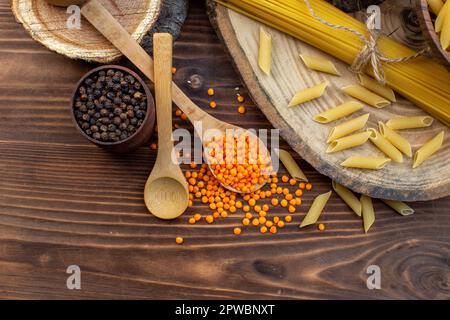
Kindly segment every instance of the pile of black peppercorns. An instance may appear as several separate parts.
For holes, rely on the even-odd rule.
[[[102,70],[86,78],[80,86],[74,102],[74,112],[75,118],[79,126],[86,134],[94,139],[104,142],[115,142],[123,140],[134,134],[142,124],[145,118],[147,110],[147,98],[144,89],[141,84],[136,78],[129,74],[119,70],[109,69],[107,70]]]

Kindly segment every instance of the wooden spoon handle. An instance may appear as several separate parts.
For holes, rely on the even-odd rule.
[[[171,95],[172,75],[171,71],[172,63],[172,36],[167,33],[155,33],[153,37],[154,69],[154,74],[155,94],[158,129],[158,141],[159,145],[158,150],[158,156],[165,161],[169,161],[173,147],[172,136],[172,102]]]
[[[81,12],[85,18],[134,64],[154,83],[154,68],[153,61],[145,51],[130,35],[127,31],[101,4],[98,0],[90,0],[82,7]],[[201,109],[187,97],[177,85],[173,82],[172,87],[172,101],[188,116],[191,121],[203,121],[208,120],[208,123],[220,122]]]

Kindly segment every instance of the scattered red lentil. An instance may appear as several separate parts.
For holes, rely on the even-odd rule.
[[[320,231],[324,231],[325,229],[325,225],[322,223],[321,222],[318,226],[318,228]]]
[[[214,109],[215,108],[217,107],[217,103],[215,101],[211,101],[209,104],[210,107]]]
[[[184,241],[185,240],[181,237],[176,237],[175,242],[178,244],[182,244]]]
[[[243,114],[246,112],[246,108],[243,106],[239,106],[238,109],[238,113]]]
[[[215,93],[213,88],[208,88],[207,93],[209,96],[213,96],[214,94]]]

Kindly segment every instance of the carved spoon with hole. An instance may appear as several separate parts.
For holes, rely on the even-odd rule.
[[[59,6],[67,6],[68,3],[82,5],[81,12],[84,17],[107,39],[152,81],[154,82],[154,70],[153,61],[145,51],[130,35],[127,31],[103,6],[98,0],[89,0],[85,1],[75,0],[46,0],[50,3]],[[245,132],[246,130],[219,120],[209,115],[188,98],[178,86],[172,83],[172,100],[188,117],[193,124],[201,139],[204,146],[207,147],[209,141],[205,141],[202,131],[213,130],[224,133],[228,129]],[[259,143],[260,153],[269,154],[263,142],[258,139]],[[241,192],[226,184],[221,183],[224,187],[235,192]],[[265,183],[256,184],[252,191],[260,189]],[[202,130],[195,126],[195,122],[201,122],[202,126]],[[251,133],[245,133],[251,136],[255,136]],[[210,170],[215,174],[214,170]]]

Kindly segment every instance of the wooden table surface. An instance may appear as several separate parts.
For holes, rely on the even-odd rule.
[[[150,215],[144,206],[141,193],[157,152],[144,147],[133,154],[122,156],[111,155],[86,142],[76,131],[70,120],[68,104],[72,90],[79,77],[94,66],[55,54],[33,41],[14,19],[7,0],[0,1],[0,298],[48,298],[52,299],[107,298],[129,299],[188,298],[210,299],[235,298],[277,299],[344,298],[427,298],[450,299],[450,199],[412,204],[417,214],[403,218],[378,201],[375,205],[377,221],[368,234],[364,234],[361,222],[334,193],[321,219],[327,229],[321,233],[315,226],[299,230],[298,225],[315,196],[330,189],[330,179],[320,175],[306,163],[298,158],[299,162],[314,185],[314,189],[304,195],[300,213],[295,214],[294,221],[276,235],[262,235],[256,229],[246,230],[238,237],[232,234],[233,227],[240,224],[242,212],[209,226],[202,222],[192,227],[186,223],[187,215],[197,212],[205,214],[210,210],[198,203],[183,217],[171,222],[162,222]],[[236,112],[235,88],[242,85],[228,57],[210,25],[202,3],[192,1],[189,16],[174,50],[177,72],[175,79],[194,101],[220,119],[249,128],[271,128],[270,124],[250,99],[246,98],[247,114],[241,115]],[[68,290],[66,286],[66,267],[77,264],[81,269],[81,290]],[[366,287],[367,269],[371,264],[381,267],[381,290],[370,290]],[[215,110],[209,109],[205,88],[215,87],[218,106]],[[195,73],[204,79],[204,88],[196,91],[187,82]],[[175,245],[174,238],[180,235],[187,239],[184,245]],[[192,129],[186,121],[175,119],[180,126]]]

